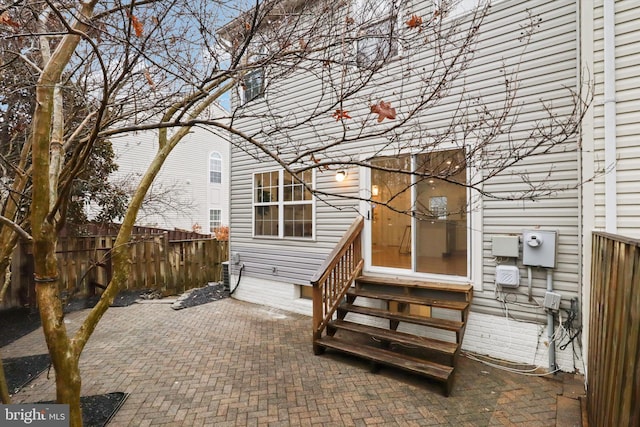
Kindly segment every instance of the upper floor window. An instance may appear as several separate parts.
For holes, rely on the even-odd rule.
[[[264,91],[264,69],[257,69],[246,73],[243,79],[242,86],[242,104],[249,102],[263,95]]]
[[[209,157],[209,182],[215,184],[220,184],[222,176],[222,158],[220,154],[216,152],[212,152]]]
[[[313,200],[312,193],[307,187],[313,187],[313,172],[307,171],[297,174],[297,178],[284,170],[254,174],[253,187],[254,231],[254,236],[267,236],[283,238],[289,237],[312,238],[314,229]]]
[[[358,25],[356,61],[359,66],[364,67],[370,67],[379,65],[388,59],[398,54],[398,0],[356,0],[355,11],[357,18]]]
[[[246,65],[249,67],[243,77],[239,87],[240,101],[242,105],[262,96],[263,96],[265,87],[265,74],[264,63],[267,53],[266,47],[258,41],[248,47],[247,60]]]

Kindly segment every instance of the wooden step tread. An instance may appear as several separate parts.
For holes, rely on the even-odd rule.
[[[335,328],[368,335],[381,341],[385,341],[393,343],[398,343],[409,346],[435,351],[452,356],[457,352],[458,346],[456,343],[448,342],[386,329],[376,327],[342,320],[333,320],[329,325]]]
[[[411,279],[407,279],[372,276],[360,276],[355,280],[360,284],[385,285],[393,286],[408,287],[428,289],[443,291],[465,293],[471,293],[473,289],[472,284],[457,284],[447,283],[431,282]]]
[[[429,306],[464,311],[469,305],[469,303],[465,301],[457,301],[442,299],[430,298],[417,296],[371,291],[362,289],[350,288],[347,293],[349,296],[359,296],[369,298],[400,302],[401,303],[425,305]]]
[[[453,372],[454,368],[450,366],[443,365],[425,360],[406,355],[400,354],[387,350],[356,343],[344,341],[334,337],[326,336],[316,341],[316,344],[326,348],[337,350],[379,363],[393,366],[431,378],[445,383]]]
[[[459,332],[463,328],[464,323],[460,321],[421,316],[392,312],[386,310],[344,303],[339,305],[339,309],[349,312],[367,315],[393,320],[400,321],[447,330]]]

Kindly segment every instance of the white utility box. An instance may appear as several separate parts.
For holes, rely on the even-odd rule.
[[[556,264],[556,257],[557,235],[557,231],[539,230],[525,230],[523,233],[523,248],[522,263],[526,266],[550,268],[555,268]]]
[[[496,284],[505,287],[510,287],[514,288],[519,286],[520,282],[519,271],[518,267],[513,265],[497,265],[496,268],[495,280]]]
[[[519,254],[519,236],[499,235],[501,236],[492,236],[492,255],[495,257],[507,257],[518,258]]]
[[[558,310],[560,306],[561,299],[561,295],[557,293],[553,292],[547,291],[544,298],[543,306],[548,309],[553,310]]]

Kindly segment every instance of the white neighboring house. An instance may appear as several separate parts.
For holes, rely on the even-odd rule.
[[[177,229],[200,232],[206,234],[211,233],[215,227],[229,225],[229,143],[218,133],[195,126],[191,132],[179,143],[168,157],[153,185],[148,196],[151,200],[144,206],[138,216],[136,225],[170,229]],[[121,183],[129,188],[134,188],[141,178],[157,150],[157,130],[150,130],[112,139],[117,164],[120,169],[111,175],[112,182]]]

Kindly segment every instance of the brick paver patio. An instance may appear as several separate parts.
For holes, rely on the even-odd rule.
[[[311,318],[231,299],[222,300],[178,311],[172,310],[168,304],[140,304],[108,310],[82,356],[83,396],[119,391],[129,393],[128,398],[111,422],[109,426],[246,426],[360,426],[383,425],[419,426],[440,425],[473,426],[498,425],[556,426],[557,397],[564,389],[560,378],[527,377],[505,372],[462,357],[452,395],[445,398],[439,385],[398,371],[384,368],[376,374],[370,372],[365,362],[328,352],[321,356],[314,356],[311,347]],[[2,357],[9,358],[46,352],[42,331],[38,330],[1,349]],[[14,397],[14,403],[53,399],[55,395],[53,375],[48,380],[45,372]],[[68,326],[75,329],[86,312],[75,312],[67,316]],[[568,425],[581,425],[577,419]]]

